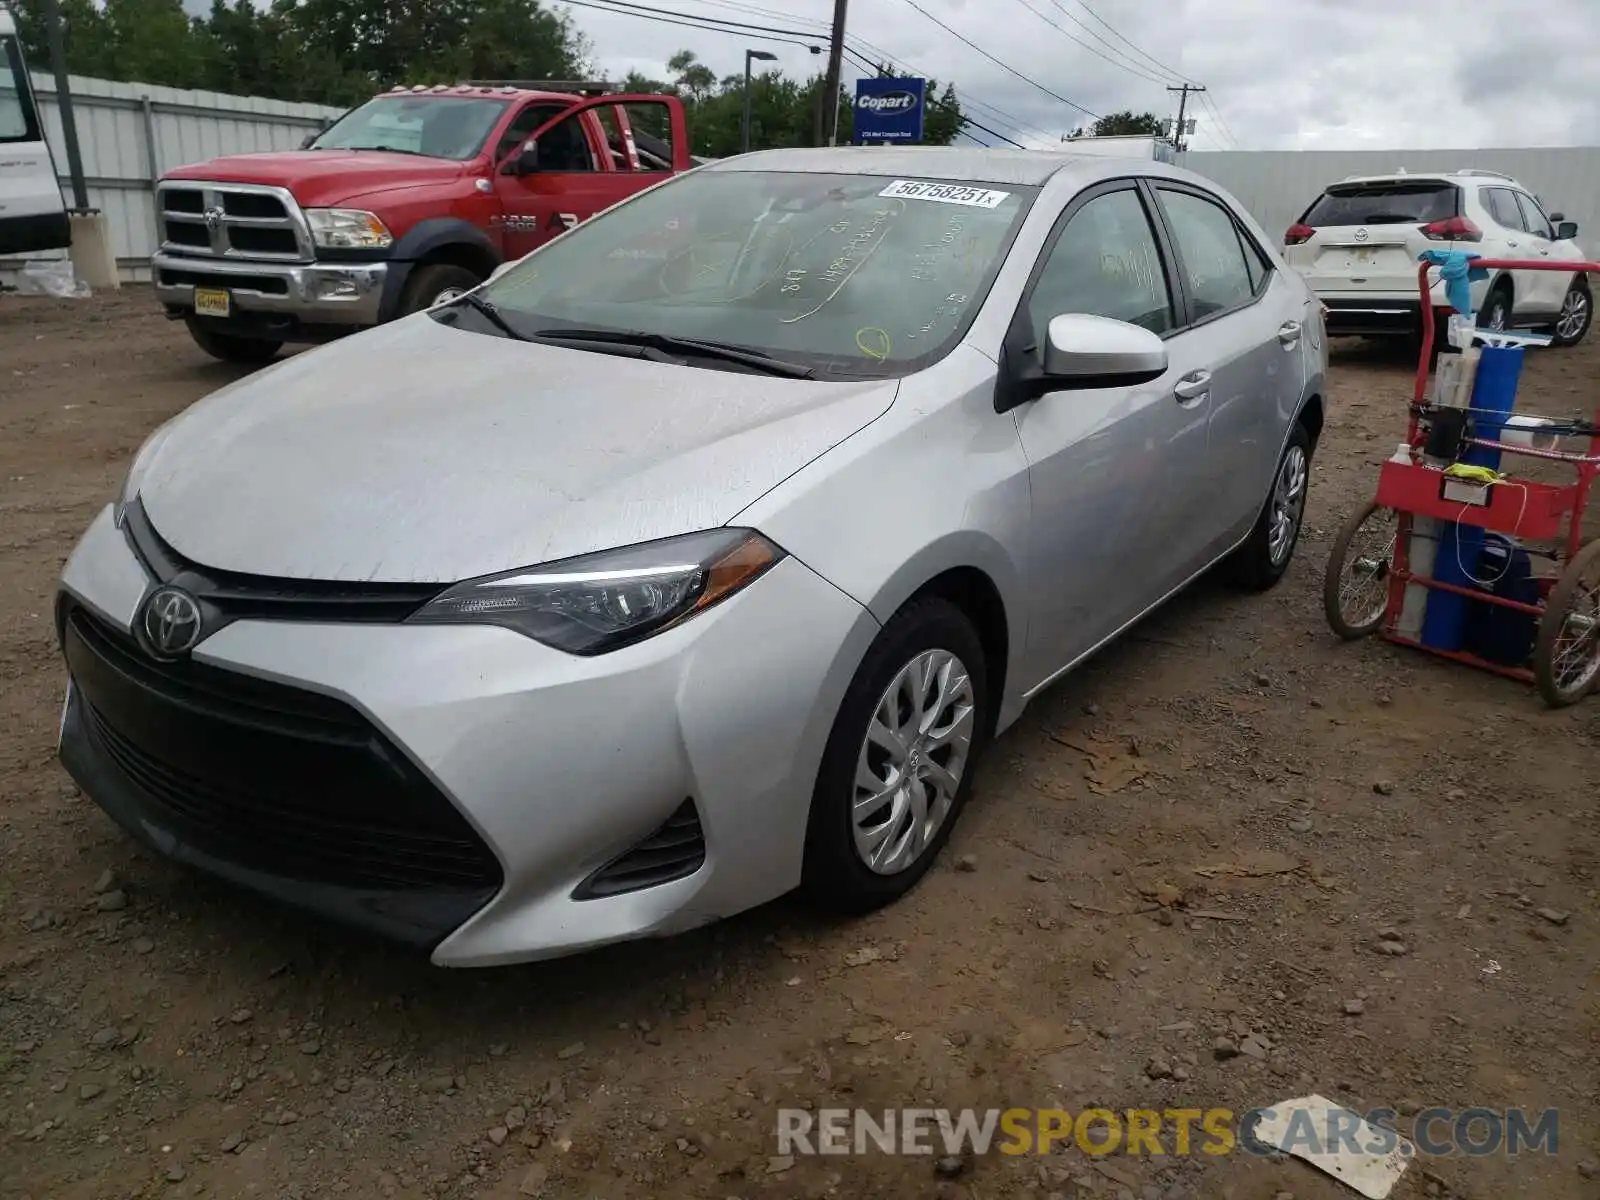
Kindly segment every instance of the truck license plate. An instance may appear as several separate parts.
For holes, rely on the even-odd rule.
[[[220,318],[228,318],[231,313],[231,297],[228,291],[220,289],[197,288],[194,292],[194,302],[196,315]]]

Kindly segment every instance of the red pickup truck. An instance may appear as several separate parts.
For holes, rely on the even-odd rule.
[[[151,262],[156,294],[171,318],[185,321],[198,346],[224,361],[265,362],[286,343],[322,341],[429,307],[478,284],[503,262],[514,260],[600,210],[693,165],[683,107],[673,96],[617,94],[605,84],[495,84],[394,88],[348,113],[296,151],[227,156],[175,169],[160,179],[155,193],[160,245]]]

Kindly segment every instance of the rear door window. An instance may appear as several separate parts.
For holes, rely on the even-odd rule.
[[[1524,231],[1523,221],[1514,194],[1508,189],[1498,187],[1482,188],[1480,194],[1486,209],[1498,225],[1505,229],[1513,231]]]
[[[1455,185],[1440,181],[1385,181],[1331,186],[1307,211],[1301,222],[1313,227],[1431,223],[1459,215],[1459,192]]]
[[[1221,205],[1191,193],[1159,188],[1161,203],[1164,208],[1188,290],[1194,318],[1198,320],[1239,307],[1254,298],[1256,287],[1233,216]]]

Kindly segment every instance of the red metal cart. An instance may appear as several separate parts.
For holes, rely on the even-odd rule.
[[[1328,562],[1323,596],[1329,625],[1347,640],[1378,633],[1385,639],[1535,684],[1550,706],[1567,706],[1585,697],[1600,676],[1600,540],[1583,544],[1583,513],[1600,464],[1600,405],[1586,418],[1547,418],[1564,437],[1589,439],[1583,454],[1466,435],[1460,445],[1566,464],[1575,469],[1576,482],[1566,487],[1508,477],[1481,490],[1450,480],[1440,466],[1423,461],[1422,450],[1432,423],[1443,409],[1427,402],[1427,389],[1436,331],[1427,263],[1417,270],[1424,332],[1407,432],[1409,460],[1383,463],[1374,499],[1350,518],[1337,537]],[[1431,517],[1442,526],[1468,525],[1510,536],[1544,567],[1532,574],[1539,601],[1520,600],[1412,573],[1409,564],[1415,519]],[[1408,590],[1416,586],[1455,594],[1532,616],[1538,623],[1530,657],[1524,661],[1492,661],[1469,650],[1438,648],[1399,628]],[[1600,272],[1600,263],[1475,259],[1471,265],[1488,269]]]

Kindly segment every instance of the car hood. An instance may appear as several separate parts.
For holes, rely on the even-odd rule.
[[[345,199],[384,189],[448,181],[461,175],[466,165],[450,160],[378,151],[308,150],[258,153],[225,156],[173,170],[164,177],[169,180],[196,180],[250,183],[287,188],[306,208],[334,205]]]
[[[386,582],[450,582],[725,524],[777,483],[887,411],[897,382],[821,382],[681,366],[520,342],[451,328],[419,314],[281,362],[200,401],[165,427],[134,463],[132,481],[156,530],[181,556],[215,569],[286,578]]]

